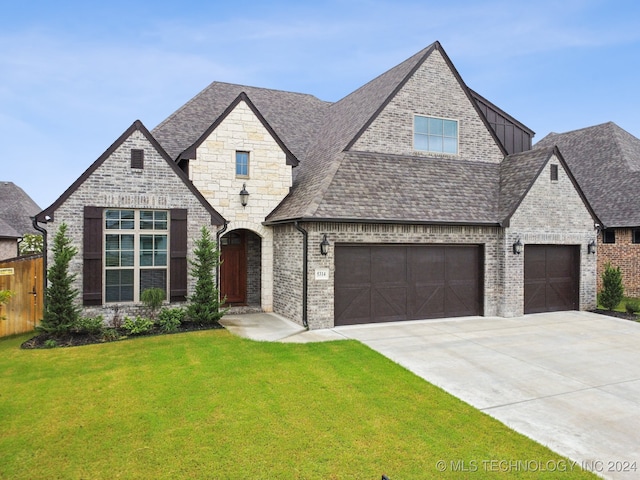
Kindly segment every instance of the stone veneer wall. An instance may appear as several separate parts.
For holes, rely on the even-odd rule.
[[[273,308],[274,312],[282,315],[302,325],[303,266],[303,235],[291,224],[286,225],[278,225],[273,227],[274,279],[274,297]]]
[[[598,239],[598,263],[597,270],[598,270],[597,287],[600,292],[602,288],[602,281],[601,276],[605,269],[606,264],[609,263],[615,267],[620,267],[624,287],[625,295],[632,297],[640,297],[640,244],[636,244],[632,243],[632,228],[619,228],[615,230],[615,244],[603,244],[601,234]]]
[[[247,235],[247,247],[246,258],[247,272],[247,304],[251,306],[259,306],[261,303],[261,241],[260,237],[252,232]]]
[[[262,225],[266,217],[287,195],[292,184],[292,166],[286,164],[286,155],[260,121],[245,102],[240,102],[197,149],[196,159],[189,162],[189,174],[193,183],[210,203],[229,223],[227,232],[239,229],[245,229],[256,233],[261,239],[261,266],[260,277],[261,287],[260,304],[263,311],[273,311],[273,240],[272,229]],[[249,176],[237,178],[235,168],[235,151],[249,151]],[[247,207],[241,206],[239,193],[244,183],[249,194]],[[248,286],[257,279],[248,277]]]
[[[0,260],[13,258],[18,256],[18,245],[16,239],[12,238],[13,239],[0,239]]]
[[[434,51],[383,110],[353,146],[351,150],[356,150],[404,155],[440,156],[465,160],[499,163],[504,157],[487,127],[481,119],[471,100],[467,96],[439,51]],[[458,155],[440,154],[413,150],[414,114],[458,120],[459,150]]]
[[[596,255],[587,253],[587,246],[590,241],[595,239],[594,221],[558,159],[553,156],[532,187],[511,219],[510,226],[505,232],[503,257],[505,261],[503,276],[505,282],[503,286],[504,300],[499,314],[506,317],[523,314],[524,300],[524,254],[516,255],[512,254],[512,246],[519,238],[525,247],[526,255],[526,244],[576,245],[580,247],[580,286],[579,305],[581,310],[594,309],[596,300]],[[550,164],[558,165],[558,181],[550,181]]]
[[[47,229],[50,248],[57,229],[63,222],[67,224],[67,232],[78,252],[70,264],[70,273],[78,275],[74,286],[79,290],[78,303],[82,302],[83,228],[83,209],[85,205],[110,208],[149,209],[168,210],[174,208],[188,208],[187,224],[188,228],[188,258],[192,258],[195,242],[199,238],[202,226],[208,227],[215,239],[216,226],[211,226],[211,215],[174,172],[164,159],[138,130],[119,146],[92,174],[54,213],[54,220],[43,226]],[[101,307],[84,307],[83,315],[103,315],[106,322],[110,322],[116,312],[121,316],[139,314],[140,305],[127,303],[119,305],[107,304]],[[134,169],[130,168],[131,149],[144,149],[144,169]],[[188,278],[188,292],[192,293],[195,286],[195,280],[189,273]],[[49,247],[48,258],[49,266],[53,261],[53,256]]]

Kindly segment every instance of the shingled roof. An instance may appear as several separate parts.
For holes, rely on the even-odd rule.
[[[40,211],[40,207],[19,187],[12,182],[0,181],[0,237],[18,238],[27,233],[38,233],[33,227],[31,217],[36,215]]]
[[[589,202],[605,227],[640,227],[640,196],[636,194],[640,180],[640,140],[627,132],[612,122],[560,134],[551,133],[538,142],[533,148],[545,148],[556,144]]]

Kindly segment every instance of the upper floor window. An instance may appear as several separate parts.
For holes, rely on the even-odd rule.
[[[458,121],[438,118],[414,115],[414,147],[416,150],[437,153],[458,154]]]
[[[105,211],[105,236],[104,241],[105,265],[104,280],[106,302],[124,302],[139,301],[141,292],[149,288],[160,288],[167,292],[168,266],[168,211],[112,210]]]
[[[550,177],[551,181],[558,181],[558,174],[559,170],[558,169],[558,165],[554,164],[551,164],[550,167]]]
[[[249,177],[249,152],[240,151],[236,151],[236,177]]]
[[[608,244],[614,244],[616,243],[615,234],[615,230],[613,229],[604,229],[602,233],[603,243]]]
[[[632,243],[636,244],[640,244],[640,229],[636,229],[638,228],[632,230]]]

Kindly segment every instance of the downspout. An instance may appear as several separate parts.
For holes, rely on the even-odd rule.
[[[303,287],[302,310],[302,318],[303,326],[308,329],[307,301],[308,293],[308,232],[304,228],[300,227],[297,219],[294,223],[295,228],[303,234]]]
[[[35,217],[31,217],[33,228],[42,233],[43,237],[43,309],[46,309],[47,300],[46,293],[47,285],[48,263],[48,246],[47,237],[48,231],[38,225],[37,217],[33,216]]]
[[[219,253],[221,251],[220,246],[220,237],[224,234],[228,227],[229,222],[225,220],[225,222],[222,229],[218,230],[216,233],[216,244]],[[216,270],[216,289],[218,292],[218,300],[220,300],[220,263],[219,261]]]

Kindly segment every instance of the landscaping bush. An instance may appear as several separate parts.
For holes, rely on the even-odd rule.
[[[113,328],[105,328],[102,334],[102,339],[107,342],[117,341],[120,337],[120,334],[119,334],[117,329]]]
[[[160,308],[166,297],[165,291],[160,288],[150,288],[143,291],[140,298],[141,300],[149,310],[150,317],[155,320],[157,310]]]
[[[603,289],[599,295],[599,299],[604,308],[611,311],[615,309],[622,300],[624,292],[621,273],[619,267],[612,267],[609,263],[605,266],[605,271],[602,273]]]
[[[640,302],[636,301],[628,301],[626,302],[625,303],[625,309],[627,313],[631,314],[635,314],[640,311]]]
[[[0,307],[1,307],[6,304],[9,300],[14,294],[12,291],[8,290],[0,290]],[[5,318],[4,316],[0,315],[0,320],[4,320]]]
[[[131,335],[138,335],[142,334],[147,333],[153,328],[154,322],[147,318],[136,316],[135,319],[129,317],[125,317],[122,328],[127,331]]]
[[[54,238],[52,250],[54,255],[53,264],[48,270],[48,278],[49,284],[45,291],[45,306],[43,318],[40,325],[36,328],[41,331],[54,334],[63,334],[69,332],[79,318],[80,310],[74,301],[78,294],[78,290],[72,287],[77,275],[69,273],[69,264],[77,252],[77,248],[71,245],[71,241],[66,235],[67,225],[62,222]]]
[[[192,266],[191,273],[196,279],[196,284],[194,294],[189,298],[190,302],[187,308],[187,314],[190,321],[208,324],[217,322],[225,312],[220,311],[219,293],[215,285],[214,278],[214,274],[219,264],[220,253],[217,249],[213,240],[207,228],[202,226],[200,238],[195,242],[196,246],[194,251],[196,259],[190,262]]]
[[[178,308],[163,308],[158,315],[157,324],[159,328],[162,332],[169,333],[177,331],[179,327],[185,319],[186,315],[186,312],[184,308],[176,307]]]
[[[76,321],[71,330],[76,333],[82,334],[86,334],[97,335],[102,334],[104,327],[104,320],[102,316],[98,316],[94,317],[81,317]]]

